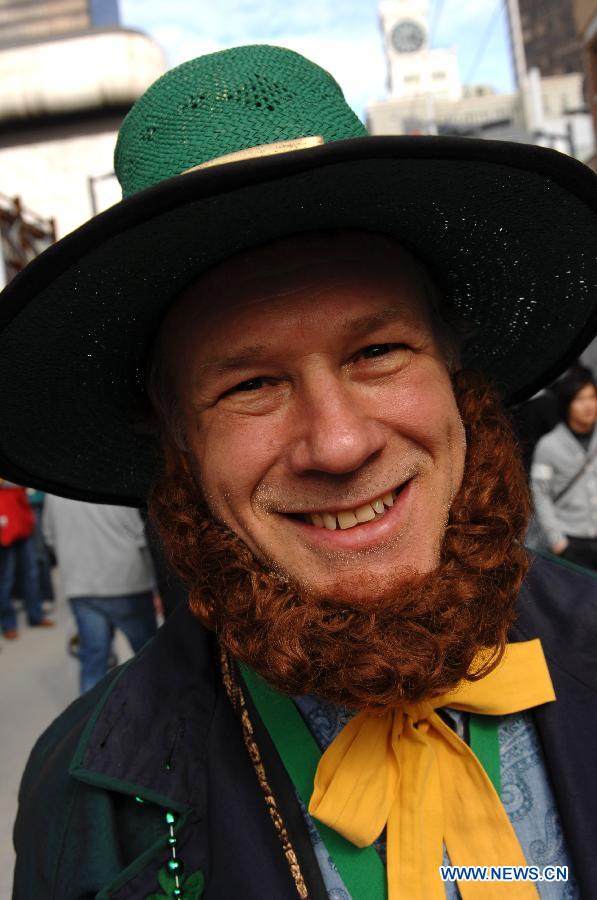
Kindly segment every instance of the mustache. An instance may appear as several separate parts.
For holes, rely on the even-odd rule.
[[[420,457],[383,475],[378,472],[372,473],[370,477],[363,473],[333,476],[323,473],[319,476],[311,476],[301,485],[300,494],[295,483],[289,485],[287,490],[278,484],[260,484],[253,495],[254,505],[263,512],[289,515],[330,509],[334,510],[349,508],[368,503],[393,491],[399,490],[422,471],[428,455],[421,451]]]

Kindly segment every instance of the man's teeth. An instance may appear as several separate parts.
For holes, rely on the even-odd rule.
[[[330,530],[351,528],[359,524],[368,522],[379,518],[385,514],[387,508],[392,507],[397,492],[392,491],[373,501],[351,510],[343,510],[336,513],[315,513],[307,514],[306,518],[313,525]]]

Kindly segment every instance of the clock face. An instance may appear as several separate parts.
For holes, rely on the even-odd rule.
[[[391,39],[393,46],[398,53],[414,52],[420,49],[424,43],[425,35],[422,27],[416,22],[412,20],[403,20],[393,27],[391,35]]]

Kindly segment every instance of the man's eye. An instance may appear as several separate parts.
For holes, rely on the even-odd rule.
[[[394,350],[405,347],[402,345],[391,343],[384,343],[380,344],[371,345],[359,351],[358,356],[362,357],[366,359],[370,359],[386,355]]]
[[[265,378],[257,377],[242,382],[236,385],[225,392],[224,396],[238,392],[248,392],[260,390],[264,386]]]

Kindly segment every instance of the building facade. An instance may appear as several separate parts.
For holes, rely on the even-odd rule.
[[[576,27],[581,38],[583,49],[583,65],[586,78],[586,89],[585,93],[589,112],[591,114],[595,138],[597,144],[597,8],[594,0],[574,0],[574,12]],[[593,153],[592,158],[588,162],[597,172],[597,154]]]
[[[538,68],[542,77],[566,75],[583,72],[582,45],[574,16],[574,0],[518,0],[527,69]]]
[[[458,100],[461,95],[461,86],[456,53],[451,49],[430,49],[429,44],[428,24],[429,8],[428,0],[382,0],[379,6],[380,23],[385,53],[388,64],[388,86],[390,97],[397,99],[412,99],[422,95],[431,94],[439,100]]]
[[[383,0],[380,4],[380,21],[384,48],[388,67],[388,97],[368,106],[367,123],[371,134],[450,134],[527,142],[554,148],[586,161],[594,152],[595,140],[583,93],[585,78],[580,70],[557,72],[558,67],[572,64],[563,52],[568,38],[552,54],[550,74],[543,73],[535,66],[527,70],[525,32],[528,37],[529,20],[519,16],[515,0],[508,0],[512,45],[519,49],[517,68],[518,90],[501,94],[489,85],[461,85],[455,51],[428,48],[428,4],[422,0]],[[573,22],[572,30],[577,46],[576,26]],[[594,8],[595,0],[586,0]],[[564,8],[569,0],[561,0]]]
[[[94,27],[114,26],[119,24],[119,15],[118,0],[26,0],[0,0],[0,47],[21,42],[30,42],[65,34],[89,30]]]
[[[3,38],[0,53],[0,194],[16,199],[43,219],[52,219],[57,237],[61,237],[121,197],[113,171],[113,152],[118,128],[131,105],[166,68],[162,49],[145,34],[105,22],[119,16],[114,0],[28,0],[24,2],[0,0],[0,30]],[[14,41],[5,40],[10,33]]]
[[[382,38],[388,69],[388,98],[369,105],[367,112],[367,124],[371,134],[433,134],[444,131],[465,133],[486,127],[490,123],[508,123],[508,127],[521,128],[523,124],[523,110],[518,93],[498,94],[490,85],[462,86],[456,51],[451,48],[429,48],[429,5],[427,0],[381,0],[379,8]]]

